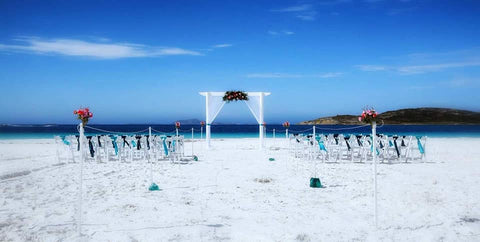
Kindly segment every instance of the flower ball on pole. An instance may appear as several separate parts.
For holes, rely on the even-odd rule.
[[[82,109],[74,110],[74,115],[77,115],[77,119],[81,120],[82,122],[83,127],[84,125],[85,127],[89,120],[89,119],[93,117],[93,113],[91,112],[90,112],[89,108],[80,108]]]
[[[200,122],[201,130],[201,139],[203,139],[203,127],[205,126],[205,122],[203,121]]]
[[[84,134],[84,128],[88,122],[90,118],[93,118],[93,113],[87,108],[83,108],[73,111],[73,115],[77,115],[77,119],[81,120],[79,131],[79,144],[80,162],[79,183],[78,196],[77,223],[77,231],[81,237],[82,225],[81,227],[82,221],[82,213],[83,191],[83,151],[84,149],[83,144],[85,139]]]
[[[290,127],[290,123],[287,121],[286,121],[282,124],[283,126],[286,130],[285,129],[286,138],[288,138],[288,128]]]
[[[378,114],[377,113],[373,108],[369,109],[364,109],[362,113],[358,118],[359,121],[364,123],[369,124],[373,126],[373,124],[376,124]]]
[[[175,122],[176,132],[177,137],[179,134],[179,132],[178,131],[181,125],[180,122],[176,121],[178,122]]]
[[[376,228],[378,226],[377,199],[377,172],[376,157],[377,153],[376,142],[376,127],[377,117],[378,115],[376,111],[372,108],[366,108],[358,118],[359,121],[368,124],[370,124],[372,128],[372,148],[371,146],[372,157],[374,177],[374,222]]]

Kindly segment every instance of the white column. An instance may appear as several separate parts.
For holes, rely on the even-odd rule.
[[[275,139],[276,138],[275,135],[276,137],[275,130],[275,129],[273,129],[273,146],[276,146]]]
[[[150,157],[153,152],[151,151],[147,151],[148,153],[148,161],[150,164],[150,184],[154,183],[153,182],[153,161],[150,160]],[[147,139],[150,144],[151,147],[152,145],[151,140],[152,142],[151,126],[149,128],[149,137],[148,135]]]
[[[373,121],[372,126],[372,135],[373,149],[372,154],[373,152],[372,158],[373,156],[374,176],[374,218],[375,226],[377,229],[378,225],[378,221],[377,206],[377,172],[376,155],[377,157],[376,150],[376,145],[375,141],[376,137],[376,123],[377,122]]]
[[[316,128],[314,124],[313,129],[313,136],[315,142],[316,139]]]
[[[264,92],[260,93],[259,114],[260,118],[259,116],[260,121],[259,128],[259,135],[260,149],[264,148],[263,147],[264,131],[263,125],[264,123],[264,102]]]
[[[211,122],[209,118],[209,109],[210,95],[211,95],[208,91],[206,94],[206,137],[207,149],[211,148],[210,147],[210,134],[211,130],[210,129],[211,127],[210,122]]]
[[[82,215],[83,191],[83,170],[84,150],[84,146],[83,148],[84,140],[84,130],[83,123],[80,123],[79,139],[80,147],[79,151],[80,153],[80,161],[79,166],[80,164],[79,181],[78,207],[77,224],[77,228],[79,236],[80,238],[81,236]]]

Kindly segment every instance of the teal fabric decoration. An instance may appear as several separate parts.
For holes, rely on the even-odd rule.
[[[389,145],[390,147],[394,146],[392,141],[390,139],[389,141]]]
[[[317,142],[319,143],[320,150],[322,150],[328,153],[328,152],[325,146],[323,141],[321,141]]]
[[[380,153],[378,148],[377,148],[375,149],[376,151],[377,157]],[[373,143],[371,146],[371,150],[373,153]]]
[[[319,178],[310,178],[310,187],[315,188],[322,188],[322,186],[321,182]]]
[[[423,137],[421,136],[416,136],[418,148],[421,154],[424,154],[425,152],[423,145],[422,146],[420,139]]]
[[[169,152],[168,153],[168,148],[166,142],[166,137],[162,137],[163,144],[165,155],[166,156],[168,156]]]
[[[133,139],[131,142],[133,147],[136,147],[136,143]]]
[[[110,136],[112,140],[112,144],[114,148],[115,152],[115,155],[118,155],[118,148],[116,140],[117,140],[117,136],[114,136],[112,135]]]
[[[66,145],[70,145],[70,142],[66,140],[66,137],[65,136],[61,136],[61,138],[64,144]]]
[[[149,188],[149,191],[159,191],[160,190],[157,184],[153,183],[152,183]]]
[[[269,161],[275,161],[275,158],[269,158]]]
[[[198,157],[194,155],[193,158],[194,161],[198,161]]]

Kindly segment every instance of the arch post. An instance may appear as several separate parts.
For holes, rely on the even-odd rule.
[[[259,145],[260,149],[263,149],[264,143],[263,145],[264,135],[264,93],[262,92],[260,93],[259,112],[259,116],[260,121],[259,128]]]
[[[211,135],[211,121],[209,117],[210,112],[209,108],[210,94],[211,96],[210,92],[206,92],[205,96],[206,98],[206,119],[205,117],[206,123],[206,143],[207,149],[210,149],[211,145],[210,141]]]

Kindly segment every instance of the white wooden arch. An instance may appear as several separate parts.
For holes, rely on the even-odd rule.
[[[210,138],[211,140],[211,125],[214,120],[222,108],[225,103],[222,99],[226,92],[200,92],[199,95],[205,96],[206,112],[206,117],[205,121],[207,126],[206,127],[206,138],[207,148],[211,148]],[[245,92],[248,94],[249,100],[245,102],[256,119],[259,125],[259,145],[261,149],[263,147],[264,127],[263,128],[264,121],[264,97],[270,95],[270,92]]]

